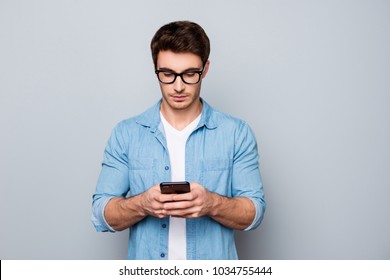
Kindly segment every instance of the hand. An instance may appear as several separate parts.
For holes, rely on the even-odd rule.
[[[159,218],[163,218],[167,216],[164,209],[164,204],[168,201],[172,201],[175,194],[161,194],[160,188],[160,184],[156,184],[148,190],[143,193],[140,198],[141,200],[141,206],[142,210],[144,213],[144,215],[150,215]]]
[[[165,202],[162,202],[163,209],[161,214],[165,216],[170,216],[186,218],[196,218],[210,215],[213,208],[214,199],[216,199],[216,195],[210,192],[201,185],[197,183],[190,183],[191,189],[189,193],[180,194],[176,194],[168,195],[171,197],[166,199],[164,198]]]

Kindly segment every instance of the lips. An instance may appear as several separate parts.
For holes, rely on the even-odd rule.
[[[173,100],[179,102],[184,101],[186,98],[186,96],[182,95],[176,95],[172,96]]]

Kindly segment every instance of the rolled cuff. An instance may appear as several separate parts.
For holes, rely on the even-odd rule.
[[[254,205],[256,210],[254,219],[253,220],[251,225],[250,225],[242,231],[249,231],[257,228],[261,223],[263,219],[265,210],[265,204],[256,199],[248,197],[252,201]]]
[[[102,196],[102,197],[94,199],[93,202],[93,208],[91,220],[97,232],[116,232],[116,230],[111,227],[107,222],[104,215],[104,210],[107,204],[113,197],[111,196]]]

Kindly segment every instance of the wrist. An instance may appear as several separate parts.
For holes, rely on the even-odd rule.
[[[143,217],[147,216],[145,204],[145,193],[143,193],[134,197],[134,203],[132,203],[135,211],[137,211],[138,215],[143,218]]]
[[[122,208],[126,211],[136,213],[141,218],[142,216],[142,218],[146,216],[145,209],[143,206],[143,199],[142,194],[139,195],[127,198],[122,201]]]
[[[209,216],[213,218],[218,216],[224,203],[224,197],[221,196],[215,193],[210,193],[210,198],[211,202],[209,208]]]

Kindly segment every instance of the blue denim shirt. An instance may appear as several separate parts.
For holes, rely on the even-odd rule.
[[[259,158],[256,141],[253,133],[247,123],[215,110],[202,100],[203,105],[201,119],[197,127],[189,137],[186,146],[186,180],[190,182],[198,182],[210,191],[226,197],[234,197],[241,196],[251,199],[256,209],[256,214],[252,224],[244,230],[250,230],[258,227],[262,220],[265,209],[265,203],[261,178],[259,170]],[[160,118],[160,100],[157,104],[142,114],[119,123],[114,129],[105,149],[101,172],[93,198],[93,209],[92,220],[97,231],[115,231],[106,221],[104,215],[104,209],[109,200],[114,197],[134,196],[144,192],[155,184],[165,181],[170,181],[170,162],[164,132]],[[209,217],[186,219],[187,247],[187,259],[238,259],[234,239],[233,230],[222,225]],[[167,259],[168,245],[169,217],[160,219],[152,216],[148,216],[131,227],[129,232],[128,259]]]

